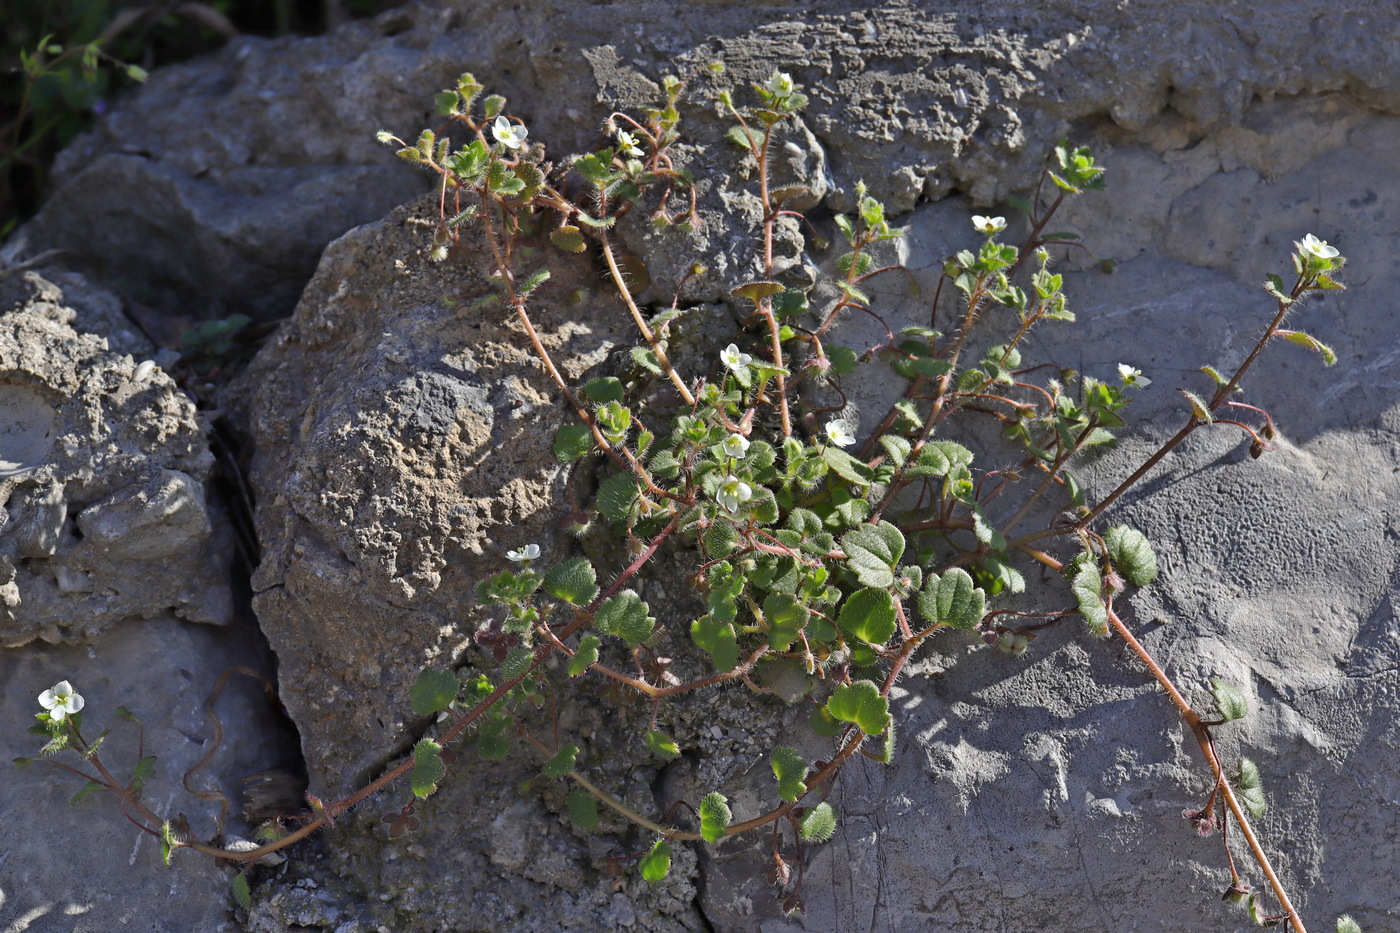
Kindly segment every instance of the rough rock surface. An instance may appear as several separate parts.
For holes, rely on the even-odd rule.
[[[188,814],[193,830],[204,839],[213,834],[218,805],[190,798],[181,787],[182,778],[211,748],[214,731],[202,705],[227,665],[264,666],[263,654],[246,622],[218,628],[192,625],[168,616],[126,622],[85,645],[36,645],[0,653],[0,747],[7,772],[0,784],[5,844],[0,849],[0,929],[38,933],[110,933],[115,930],[167,933],[234,933],[239,927],[228,908],[230,870],[204,857],[178,852],[170,868],[162,865],[159,841],[135,829],[108,795],[95,792],[70,805],[85,781],[40,760],[19,771],[9,764],[17,756],[35,756],[44,740],[25,731],[39,709],[38,694],[65,679],[85,698],[84,734],[90,739],[110,727],[101,757],[115,776],[129,781],[137,759],[138,727],[117,718],[113,711],[123,704],[143,721],[145,754],[158,756],[143,799],[159,813]],[[225,742],[211,765],[192,776],[192,786],[202,790],[217,788],[233,800],[236,830],[240,778],[287,763],[286,730],[254,681],[234,677],[216,704]],[[80,768],[78,757],[64,753],[54,761]]]
[[[830,207],[848,210],[855,181],[862,179],[897,212],[957,189],[990,204],[1036,170],[1046,143],[1065,133],[1070,121],[1103,118],[1137,132],[1171,111],[1205,130],[1235,125],[1255,98],[1342,91],[1381,113],[1400,110],[1400,72],[1379,34],[1394,12],[1387,0],[1351,4],[1344,15],[1321,15],[1306,3],[1278,3],[1265,15],[1244,2],[1090,3],[987,4],[976,0],[941,6],[935,15],[910,2],[821,4],[817,10],[784,2],[706,4],[685,10],[653,0],[628,0],[601,14],[587,6],[566,15],[546,3],[410,4],[318,39],[236,40],[215,57],[164,70],[65,153],[53,176],[62,180],[27,234],[32,249],[66,248],[66,261],[100,269],[104,279],[146,303],[215,318],[241,311],[262,319],[288,314],[324,245],[354,225],[376,218],[427,184],[392,161],[372,137],[382,127],[406,136],[434,122],[427,109],[434,93],[468,69],[485,79],[559,156],[604,145],[599,126],[611,108],[655,105],[661,77],[721,60],[730,68],[720,86],[698,81],[684,125],[701,150],[719,149],[726,172],[733,156],[719,140],[729,125],[710,102],[716,86],[740,88],[781,66],[808,88],[813,101],[793,142],[817,189],[831,188]],[[750,264],[751,247],[721,224],[706,245],[716,272],[694,299],[725,295],[732,270]],[[654,281],[676,281],[693,258],[671,240],[645,242]],[[735,196],[706,186],[705,210],[711,217]],[[711,179],[716,161],[699,160],[696,175]]]
[[[1069,129],[1095,133],[1113,188],[1069,214],[1096,252],[1122,263],[1113,277],[1087,272],[1070,282],[1081,325],[1036,336],[1037,351],[1087,372],[1130,361],[1157,380],[1137,408],[1147,433],[1086,469],[1091,495],[1111,488],[1182,417],[1172,387],[1194,384],[1197,365],[1237,360],[1267,303],[1255,286],[1263,271],[1282,271],[1290,241],[1309,231],[1338,243],[1352,260],[1348,294],[1309,304],[1305,323],[1344,360],[1328,372],[1293,346],[1274,347],[1246,397],[1271,408],[1287,439],[1257,464],[1224,429],[1200,437],[1118,509],[1157,543],[1164,578],[1132,601],[1136,624],[1184,684],[1224,675],[1247,687],[1257,711],[1221,743],[1254,756],[1267,775],[1274,808],[1260,826],[1315,930],[1346,909],[1369,930],[1394,925],[1396,677],[1396,331],[1389,309],[1394,183],[1380,167],[1393,159],[1400,76],[1383,35],[1388,3],[1334,13],[1287,2],[1262,15],[1239,4],[962,4],[931,16],[910,3],[805,10],[778,3],[699,7],[637,2],[565,16],[539,6],[409,7],[316,41],[247,42],[155,83],[73,152],[71,179],[29,234],[36,249],[96,236],[136,283],[185,302],[197,284],[210,308],[278,313],[322,242],[384,207],[406,175],[368,141],[380,126],[407,134],[428,123],[422,103],[466,68],[500,92],[556,154],[600,145],[601,104],[651,102],[659,75],[722,57],[735,84],[786,68],[814,97],[789,165],[827,188],[826,207],[842,210],[860,177],[899,211],[957,189],[983,207],[1027,182],[1048,143]],[[340,790],[400,748],[407,686],[418,667],[459,653],[471,582],[500,566],[499,552],[543,537],[563,479],[546,452],[554,397],[506,327],[478,336],[438,298],[480,290],[459,269],[422,274],[422,204],[348,236],[328,252],[291,328],[259,361],[249,425],[259,441],[261,526],[268,546],[257,607],[281,656],[283,689],[320,790]],[[1179,812],[1203,800],[1202,766],[1163,699],[1122,651],[1062,628],[1043,634],[1026,661],[1009,661],[949,638],[911,675],[898,702],[905,747],[893,766],[853,765],[837,794],[844,821],[835,843],[813,849],[804,920],[778,916],[758,851],[736,842],[700,853],[705,918],[718,930],[1225,928],[1243,919],[1222,909],[1218,842],[1193,840]],[[685,927],[687,882],[602,900],[599,874],[618,837],[588,842],[559,821],[559,792],[530,783],[530,763],[515,760],[443,789],[419,838],[387,843],[376,820],[401,802],[365,808],[295,883],[260,890],[255,928],[507,929],[533,915],[590,929]],[[590,758],[638,806],[724,785],[740,818],[772,795],[765,764],[741,779],[743,754],[768,740],[708,694],[671,729],[693,755],[650,782],[647,764],[603,734]],[[157,217],[179,248],[148,265],[118,207],[105,224],[76,226],[74,204],[121,203],[105,186],[118,167],[199,205]],[[548,302],[541,313],[573,378],[626,332],[611,313],[568,325],[572,312]],[[718,209],[748,209],[731,187],[705,188],[708,246],[720,252],[706,298],[749,262],[750,238],[722,224]],[[926,267],[969,239],[965,202],[920,207],[907,261]],[[668,236],[622,231],[662,284],[695,257]],[[727,123],[700,105],[685,125],[701,142],[717,140]],[[361,216],[316,191],[361,178]],[[237,139],[196,117],[217,106],[237,115]],[[455,875],[471,884],[488,873],[454,914]],[[211,272],[181,256],[242,257]],[[125,202],[161,212],[141,187]]]
[[[60,276],[61,285],[25,271],[0,280],[0,480],[0,645],[15,646],[39,638],[51,643],[87,641],[127,617],[155,617],[171,611],[194,622],[223,623],[230,618],[227,541],[219,534],[204,493],[212,462],[193,404],[149,358],[155,350],[122,321],[116,297],[73,276]]]

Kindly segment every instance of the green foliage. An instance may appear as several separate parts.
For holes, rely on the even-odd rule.
[[[571,821],[576,827],[585,832],[589,832],[596,828],[599,821],[596,797],[582,787],[573,789],[568,797],[567,804]]]
[[[423,738],[415,746],[413,752],[414,766],[411,773],[411,788],[416,797],[425,798],[436,791],[438,783],[447,771],[441,755],[443,749],[441,745],[429,738]]]
[[[795,749],[785,746],[778,746],[773,749],[770,756],[771,768],[778,782],[779,796],[785,801],[794,802],[807,792],[807,786],[804,782],[808,771],[807,763]]]
[[[631,647],[635,647],[650,636],[656,620],[650,616],[648,605],[632,589],[626,589],[604,601],[600,607],[595,618],[595,624],[603,633],[617,636],[626,641]]]
[[[1079,611],[1094,634],[1106,634],[1108,630],[1108,616],[1103,600],[1103,583],[1098,567],[1091,558],[1070,566],[1077,567],[1071,579],[1071,587],[1078,604]]]
[[[981,623],[985,610],[985,594],[983,590],[974,586],[971,576],[960,568],[952,568],[941,577],[935,574],[926,578],[918,602],[921,615],[929,624],[941,624],[970,630]]]
[[[679,757],[680,750],[676,743],[667,735],[658,731],[650,730],[645,735],[646,743],[651,752],[663,758],[670,759]]]
[[[847,566],[853,570],[861,584],[868,587],[888,587],[894,584],[894,571],[905,549],[905,538],[896,526],[885,521],[872,525],[861,525],[844,534],[840,542],[847,556]]]
[[[585,606],[591,603],[600,592],[596,582],[596,572],[588,558],[579,557],[571,559],[555,566],[544,576],[543,587],[550,595],[576,606]]]
[[[1104,538],[1111,564],[1130,582],[1139,587],[1148,585],[1156,578],[1158,571],[1156,556],[1145,535],[1135,529],[1125,526],[1115,526],[1105,531]]]
[[[600,640],[597,636],[587,635],[580,639],[578,646],[568,668],[569,676],[574,677],[580,676],[592,665],[597,662]]]
[[[716,843],[725,836],[727,828],[732,819],[732,813],[725,796],[717,792],[711,792],[701,802],[699,810],[702,837],[711,844]]]
[[[1248,704],[1243,692],[1233,685],[1218,678],[1211,678],[1211,691],[1221,718],[1226,721],[1241,719],[1249,713]]]
[[[1268,805],[1264,793],[1260,771],[1255,763],[1248,758],[1242,756],[1239,761],[1235,785],[1241,804],[1249,815],[1256,819],[1262,818],[1267,811]]]
[[[575,769],[577,755],[579,750],[577,746],[570,744],[562,745],[559,750],[543,767],[543,772],[547,775],[553,777],[562,777]]]
[[[454,671],[428,668],[419,673],[410,691],[410,702],[415,714],[422,716],[429,716],[448,709],[457,696],[460,689],[460,682]]]
[[[834,835],[837,824],[836,813],[829,802],[823,801],[804,815],[801,824],[801,837],[806,841],[818,843],[826,842]]]
[[[837,622],[842,632],[852,637],[873,645],[884,645],[893,635],[896,628],[896,613],[893,599],[890,593],[885,589],[865,588],[854,593],[842,604]]]
[[[1349,915],[1343,915],[1337,919],[1335,929],[1336,933],[1363,933],[1362,929],[1358,923]]]
[[[662,881],[669,872],[671,864],[671,847],[663,838],[656,842],[652,848],[641,860],[640,871],[644,880],[654,883]]]
[[[878,735],[890,725],[889,703],[887,698],[880,695],[878,687],[872,681],[864,680],[849,684],[840,685],[834,692],[826,707],[833,718],[843,722],[855,723],[865,735]]]
[[[248,878],[243,872],[237,872],[230,881],[231,894],[236,905],[240,908],[246,910],[251,907],[251,893]]]

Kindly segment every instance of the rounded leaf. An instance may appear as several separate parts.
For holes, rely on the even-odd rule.
[[[838,617],[838,625],[843,633],[874,645],[884,645],[894,633],[896,626],[896,615],[892,596],[886,589],[866,588],[853,593],[842,605]]]

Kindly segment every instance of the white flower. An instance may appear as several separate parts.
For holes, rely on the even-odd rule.
[[[623,154],[635,158],[641,158],[644,154],[638,143],[637,137],[628,131],[619,129],[617,133],[617,137],[620,148]]]
[[[1336,259],[1340,254],[1338,249],[1329,245],[1326,241],[1320,240],[1311,234],[1307,234],[1300,242],[1295,243],[1301,252],[1320,259]]]
[[[41,706],[48,711],[49,717],[52,722],[61,722],[69,715],[74,714],[82,710],[85,704],[84,698],[76,692],[68,681],[61,681],[39,695],[38,700]]]
[[[767,89],[773,94],[779,97],[785,97],[793,93],[795,85],[789,73],[774,71],[767,84]]]
[[[732,474],[725,477],[716,494],[717,501],[727,510],[731,512],[736,512],[740,505],[752,498],[752,491],[750,486]]]
[[[725,440],[722,445],[725,453],[730,457],[739,458],[745,456],[750,445],[750,441],[742,435],[737,433],[731,433]]]
[[[973,215],[971,219],[975,229],[984,234],[989,235],[994,235],[1005,229],[1007,225],[1005,218],[1000,216],[990,217],[979,215]]]
[[[740,352],[736,344],[730,343],[720,354],[720,360],[728,369],[735,370],[749,366],[752,362],[752,355]]]
[[[520,562],[525,562],[539,558],[542,549],[536,544],[532,543],[527,545],[521,551],[511,550],[507,551],[507,556],[511,561]]]
[[[845,447],[856,443],[856,438],[850,434],[846,421],[842,419],[837,419],[828,423],[825,428],[827,436],[831,443],[841,447]]]
[[[1125,386],[1131,386],[1145,387],[1151,384],[1151,380],[1142,375],[1141,370],[1136,369],[1127,364],[1120,363],[1117,367]]]
[[[492,127],[493,133],[498,142],[512,150],[520,149],[529,133],[525,126],[512,124],[504,115],[498,115]]]

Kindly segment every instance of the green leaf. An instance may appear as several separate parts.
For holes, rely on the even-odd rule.
[[[856,460],[839,448],[834,446],[829,446],[822,450],[821,457],[831,470],[849,482],[868,487],[873,481],[873,477],[866,465]]]
[[[234,875],[230,882],[232,896],[237,906],[245,910],[251,908],[251,898],[249,882],[247,876],[241,872]]]
[[[725,796],[717,792],[711,792],[701,802],[699,809],[701,825],[701,834],[705,841],[712,844],[716,843],[726,835],[726,830],[732,818],[732,813]]]
[[[500,114],[506,102],[506,98],[500,95],[493,95],[486,96],[483,101],[483,106],[485,119],[492,120]]]
[[[1207,425],[1214,422],[1214,418],[1208,406],[1199,396],[1185,389],[1178,389],[1187,399],[1190,404],[1192,411],[1194,417]]]
[[[168,867],[171,863],[172,854],[178,843],[173,831],[170,821],[167,820],[162,823],[160,840],[163,863]]]
[[[594,450],[595,440],[590,429],[584,425],[563,425],[556,433],[553,445],[553,451],[556,458],[565,463],[571,462],[589,454]]]
[[[739,654],[736,631],[732,623],[718,619],[711,614],[691,622],[691,635],[696,644],[710,655],[717,671],[727,673],[737,667]]]
[[[729,128],[726,134],[726,138],[735,145],[747,151],[752,151],[752,146],[750,140],[750,131],[746,130],[743,126],[736,125]],[[761,134],[756,133],[753,135],[761,137]]]
[[[1071,588],[1077,600],[1080,613],[1095,634],[1106,635],[1108,630],[1107,611],[1103,603],[1102,588],[1102,580],[1097,566],[1090,560],[1084,562],[1072,579]]]
[[[1287,339],[1291,342],[1314,350],[1321,354],[1325,365],[1330,366],[1335,365],[1337,358],[1335,352],[1329,347],[1305,332],[1297,331],[1288,334]]]
[[[1154,580],[1158,572],[1157,559],[1145,535],[1129,526],[1115,526],[1106,531],[1104,538],[1111,564],[1128,580],[1136,586],[1146,586]]]
[[[517,290],[520,295],[527,296],[547,281],[551,276],[550,269],[543,268],[538,270],[527,278],[519,285]]]
[[[534,659],[534,651],[527,647],[521,646],[510,649],[499,668],[499,674],[502,680],[512,680],[523,676],[529,669]]]
[[[461,683],[453,671],[428,668],[419,673],[410,691],[410,702],[415,713],[421,716],[429,716],[447,709],[457,697]]]
[[[431,739],[423,738],[415,745],[413,753],[414,766],[411,775],[411,790],[418,798],[426,798],[437,789],[437,784],[445,774],[446,769],[441,757],[442,746]]]
[[[1241,803],[1252,818],[1261,819],[1267,811],[1268,805],[1263,790],[1261,776],[1257,765],[1248,758],[1241,756],[1236,779],[1236,787]]]
[[[655,374],[665,374],[653,349],[643,347],[633,347],[630,351],[630,356],[633,361],[645,369]]]
[[[835,832],[837,822],[834,810],[829,802],[823,801],[807,812],[801,823],[801,833],[803,840],[818,843],[827,842]]]
[[[581,231],[576,225],[566,224],[555,230],[550,235],[551,242],[557,247],[568,252],[583,252],[587,245]]]
[[[905,550],[905,541],[903,535],[895,525],[882,521],[875,525],[863,524],[847,532],[841,539],[842,546],[848,558],[848,566],[855,572],[860,583],[868,587],[888,587],[894,584],[894,570]]]
[[[786,652],[798,637],[810,617],[810,611],[791,594],[773,593],[766,597],[763,604],[763,614],[769,626],[768,636],[770,648],[775,651]]]
[[[571,821],[580,829],[586,832],[590,832],[598,825],[599,817],[596,798],[589,792],[580,786],[574,789],[567,798],[567,804]]]
[[[991,525],[981,504],[974,503],[971,510],[974,535],[982,545],[994,550],[1004,550],[1006,543],[1005,539],[1001,532]]]
[[[826,355],[831,363],[831,372],[840,375],[847,375],[855,372],[858,367],[858,358],[856,353],[853,349],[843,346],[829,346],[825,348]]]
[[[76,804],[86,796],[94,791],[102,789],[103,785],[97,781],[89,780],[70,798],[70,804]]]
[[[1267,274],[1266,281],[1263,286],[1268,293],[1279,301],[1292,304],[1292,300],[1286,290],[1284,282],[1277,274]]]
[[[1249,711],[1248,704],[1243,692],[1233,685],[1218,678],[1211,678],[1211,691],[1221,718],[1226,721],[1232,721],[1245,717]]]
[[[580,639],[574,655],[568,666],[568,674],[572,677],[580,676],[593,664],[597,662],[600,642],[597,636],[587,635]]]
[[[1336,933],[1363,933],[1362,929],[1358,923],[1349,915],[1341,915],[1336,922]]]
[[[576,215],[577,219],[583,224],[593,228],[609,228],[613,226],[615,222],[616,217],[596,218],[580,210]]]
[[[509,736],[505,733],[510,723],[510,719],[504,716],[490,718],[481,728],[477,745],[478,755],[485,760],[503,760],[509,753],[510,749]]]
[[[667,876],[671,863],[671,850],[669,844],[662,839],[657,841],[653,847],[641,861],[640,870],[642,877],[647,881],[653,883],[659,882]]]
[[[651,635],[656,620],[649,615],[649,606],[637,593],[629,588],[604,601],[596,614],[595,623],[600,631],[623,638],[631,647],[635,647]]]
[[[778,746],[773,749],[770,758],[771,767],[779,785],[778,789],[781,799],[788,802],[796,802],[807,790],[805,780],[808,770],[807,762],[795,749],[785,746]]]
[[[576,606],[587,606],[600,592],[596,582],[596,572],[589,560],[583,557],[577,557],[554,566],[545,575],[543,585],[544,590],[554,597]]]
[[[577,755],[579,750],[577,746],[568,744],[561,747],[557,753],[543,766],[543,772],[547,775],[553,777],[562,777],[575,769]]]
[[[876,646],[883,646],[894,633],[896,626],[896,615],[892,596],[886,589],[867,588],[857,591],[847,598],[841,607],[837,622],[843,633]]]
[[[902,466],[907,459],[911,450],[911,443],[905,438],[897,435],[885,434],[878,439],[880,443],[896,466]]]
[[[891,725],[888,699],[880,695],[878,687],[871,681],[863,680],[855,683],[841,685],[834,692],[825,707],[835,719],[856,724],[865,735],[878,735]]]
[[[1004,590],[1013,594],[1018,594],[1025,591],[1025,580],[1023,575],[1008,563],[1002,555],[996,554],[989,554],[984,562],[984,568],[987,573],[995,582],[994,594]]]
[[[771,281],[754,281],[742,285],[733,289],[730,294],[734,297],[746,298],[756,303],[764,299],[783,291],[784,287],[780,283]]]
[[[825,737],[835,737],[841,730],[841,724],[830,713],[824,705],[815,709],[809,719],[809,724],[815,734]]]
[[[739,539],[738,532],[732,523],[723,519],[717,519],[702,533],[701,538],[706,553],[712,558],[719,558],[726,557],[736,549]]]
[[[932,573],[925,582],[918,601],[920,611],[924,619],[931,624],[944,624],[963,629],[972,629],[981,623],[985,610],[985,594],[983,590],[974,586],[971,576],[961,568],[952,568],[941,577]]]
[[[608,521],[625,521],[639,496],[635,480],[630,473],[618,473],[610,477],[600,485],[597,496],[599,509]]]
[[[625,390],[621,381],[615,377],[599,377],[590,380],[584,387],[584,393],[588,400],[600,404],[611,402],[621,403],[625,396]]]
[[[677,744],[666,734],[653,730],[649,730],[645,737],[646,744],[652,752],[662,758],[671,759],[679,757],[680,750]]]

